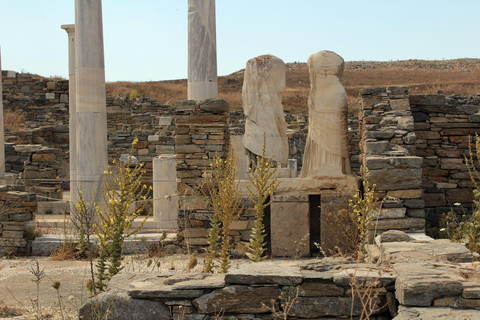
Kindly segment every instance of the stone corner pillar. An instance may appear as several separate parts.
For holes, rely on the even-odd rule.
[[[218,98],[217,71],[216,34],[215,9],[215,0],[188,0],[188,100],[203,100],[209,98]]]
[[[0,183],[4,184],[5,182],[5,151],[4,130],[4,126],[3,105],[3,97],[2,80],[1,69],[2,71],[1,64],[1,46],[0,48]]]
[[[75,65],[75,24],[67,24],[65,25],[61,25],[61,29],[66,31],[68,35],[69,68],[69,149],[70,193],[71,204],[76,203],[78,199],[77,176],[77,166],[76,143],[76,97]]]
[[[107,120],[106,103],[104,57],[102,11],[102,0],[75,0],[75,55],[76,109],[76,137],[77,179],[78,187],[82,189],[86,203],[92,203],[94,192],[98,201],[103,203],[102,191],[103,181],[108,164],[107,129]]]
[[[177,221],[178,217],[178,200],[176,174],[176,155],[161,155],[153,159],[153,215],[154,219],[159,225],[157,226],[161,229],[177,229],[178,225]]]

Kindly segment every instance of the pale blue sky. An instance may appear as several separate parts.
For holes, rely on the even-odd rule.
[[[286,62],[305,62],[310,54],[324,49],[335,51],[347,60],[382,60],[480,58],[480,0],[474,0],[328,0],[216,0],[218,75],[226,75],[243,68],[248,59],[266,53],[274,54]],[[103,15],[106,73],[107,81],[149,81],[187,78],[187,0],[103,0]],[[46,76],[57,75],[68,77],[67,34],[59,25],[74,23],[74,0],[0,0],[0,45],[2,49],[2,68],[6,70],[25,71]]]

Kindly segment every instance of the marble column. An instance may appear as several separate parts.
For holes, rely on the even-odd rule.
[[[218,98],[217,71],[216,40],[215,7],[215,0],[188,0],[188,99],[193,100],[201,100],[209,98]]]
[[[5,183],[5,153],[4,132],[4,126],[3,105],[3,95],[1,69],[2,71],[1,64],[1,46],[0,49],[0,179],[2,184]]]
[[[108,161],[107,136],[107,123],[105,81],[102,12],[102,5],[101,0],[75,0],[75,66],[76,98],[76,137],[77,179],[78,187],[83,191],[83,196],[87,203],[91,203],[95,194],[98,201],[103,203],[102,190],[103,180],[107,169]]]
[[[176,155],[161,155],[153,159],[153,211],[154,221],[160,224],[157,226],[162,229],[174,229],[178,228],[177,220],[178,216],[178,201],[176,175]]]
[[[69,153],[70,175],[70,202],[75,204],[78,199],[78,190],[76,182],[77,178],[77,166],[76,143],[76,105],[75,63],[75,24],[61,25],[61,28],[67,32],[68,36],[69,67]]]

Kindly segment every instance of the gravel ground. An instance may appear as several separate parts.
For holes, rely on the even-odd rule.
[[[43,313],[51,316],[44,319],[62,319],[61,312],[58,307],[58,298],[57,291],[51,286],[55,280],[60,282],[60,294],[70,319],[74,319],[78,309],[88,297],[88,291],[85,285],[90,276],[89,262],[72,260],[54,261],[47,257],[22,257],[10,259],[0,258],[0,319],[35,319],[33,312],[25,313],[24,307],[31,309],[37,297],[37,284],[32,280],[36,279],[31,270],[36,267],[37,260],[41,271],[44,270],[45,276],[40,282],[39,287],[38,301]],[[184,272],[188,263],[189,255],[173,255],[160,258],[154,257],[147,268],[149,259],[144,256],[132,255],[124,257],[125,272],[162,272],[171,271]],[[5,317],[2,313],[6,306],[20,310],[25,315],[18,317]],[[201,272],[203,257],[198,257],[199,264],[190,272]],[[232,264],[235,268],[241,260],[234,260]]]

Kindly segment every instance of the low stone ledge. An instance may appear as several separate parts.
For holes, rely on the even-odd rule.
[[[245,266],[240,269],[233,270],[225,276],[225,282],[229,284],[244,284],[248,285],[265,284],[285,285],[292,286],[298,285],[302,283],[303,277],[299,267],[293,266],[284,266],[272,263],[270,265],[268,262],[263,264],[253,263]]]

